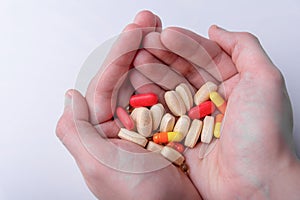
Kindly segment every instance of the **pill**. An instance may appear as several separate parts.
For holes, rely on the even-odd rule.
[[[215,120],[214,135],[214,137],[219,138],[220,138],[221,126],[224,115],[222,114],[218,114],[217,116],[216,114]]]
[[[168,146],[172,148],[181,153],[183,153],[185,149],[183,145],[181,143],[175,142],[170,142],[165,146]]]
[[[163,146],[155,143],[153,141],[149,141],[147,145],[147,150],[154,152],[160,152],[162,150]]]
[[[133,130],[134,128],[134,122],[130,115],[127,112],[124,108],[120,107],[119,106],[116,110],[116,113],[118,118],[124,126],[125,128],[129,130]]]
[[[153,142],[157,143],[158,144],[165,144],[173,141],[174,142],[179,142],[183,139],[183,135],[181,133],[177,132],[158,132],[153,135]]]
[[[203,124],[201,120],[195,119],[192,122],[188,132],[185,139],[184,145],[191,148],[194,148],[200,136],[202,128],[202,124]]]
[[[172,113],[172,114],[176,116],[180,116],[186,113],[186,108],[184,103],[181,97],[174,91],[167,91],[164,96],[165,100],[166,103],[169,109]]]
[[[131,106],[135,108],[140,107],[146,107],[151,106],[157,103],[158,102],[158,98],[156,94],[152,93],[146,93],[144,94],[139,94],[131,96],[130,100],[129,102]]]
[[[134,108],[136,109],[133,109],[130,115],[133,120],[136,121],[136,117],[137,111],[139,108]]]
[[[210,96],[210,93],[216,91],[217,91],[218,86],[212,82],[209,81],[207,82],[203,85],[200,88],[196,93],[194,96],[194,102],[197,106],[198,105],[203,102],[208,100]]]
[[[145,137],[141,135],[136,132],[127,130],[128,129],[122,128],[121,128],[118,134],[118,138],[119,136],[120,138],[125,140],[130,141],[139,145],[143,147],[145,147],[148,141]]]
[[[179,166],[183,164],[184,160],[185,160],[182,154],[170,147],[166,146],[164,147],[163,148],[160,153],[168,160],[173,163]]]
[[[182,99],[185,105],[186,109],[186,110],[190,110],[190,109],[193,105],[193,99],[192,94],[189,88],[185,83],[182,83],[176,87],[175,90],[179,95]]]
[[[152,118],[150,110],[145,107],[139,107],[136,114],[136,124],[137,132],[145,137],[149,137],[151,135],[152,131]]]
[[[165,110],[162,104],[159,103],[154,105],[150,108],[150,110],[152,117],[152,128],[153,130],[157,130],[158,129],[162,118],[165,112]]]
[[[210,98],[213,103],[215,104],[219,111],[223,114],[225,114],[227,104],[225,100],[221,97],[219,93],[215,92],[211,92],[210,94]]]
[[[203,121],[203,128],[201,134],[201,142],[206,143],[210,143],[213,137],[214,123],[214,117],[212,116],[206,116]]]
[[[211,114],[212,113],[215,111],[215,107],[213,103],[210,101],[206,101],[204,102],[199,105],[192,108],[191,109],[188,113],[188,116],[192,119],[199,119]]]
[[[182,115],[177,121],[175,125],[173,130],[174,132],[178,132],[182,134],[185,137],[189,129],[191,119],[190,121],[190,118],[186,115]]]
[[[166,113],[162,118],[160,125],[160,132],[168,132],[172,131],[175,123],[175,117],[168,113]]]
[[[141,107],[137,108],[134,108],[131,113],[130,116],[132,119],[134,123],[134,128],[131,130],[137,131],[136,126],[137,114],[139,111],[139,109],[143,108]]]

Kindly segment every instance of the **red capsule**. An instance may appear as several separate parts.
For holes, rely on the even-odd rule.
[[[188,114],[191,119],[199,119],[211,114],[215,111],[215,105],[210,101],[206,101],[202,103],[201,104],[190,109],[190,112],[189,110]]]
[[[124,108],[120,107],[119,106],[116,110],[116,114],[118,118],[124,126],[126,129],[130,130],[134,129],[134,122],[130,115],[127,112]]]
[[[181,153],[183,153],[185,149],[183,145],[181,143],[175,142],[171,142],[166,145],[172,148]]]
[[[156,94],[152,93],[147,93],[143,94],[139,94],[131,96],[130,101],[130,105],[135,108],[140,107],[146,107],[151,106],[157,103],[158,102],[158,98]]]

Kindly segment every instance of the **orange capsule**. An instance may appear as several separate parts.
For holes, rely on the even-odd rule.
[[[158,101],[158,98],[156,94],[152,93],[146,93],[144,94],[139,94],[131,96],[130,101],[130,105],[135,108],[140,107],[146,107],[155,105]]]
[[[224,116],[223,114],[218,114],[215,118],[215,122],[214,133],[214,137],[219,138],[220,138],[221,126],[222,121]]]
[[[183,135],[181,133],[177,132],[160,132],[153,135],[153,141],[158,144],[163,144],[168,143],[172,141],[176,142],[180,142],[183,138]]]
[[[181,153],[183,153],[185,149],[183,145],[181,143],[175,142],[170,142],[166,145],[172,148]]]

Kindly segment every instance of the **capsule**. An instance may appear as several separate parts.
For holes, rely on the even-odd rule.
[[[139,94],[131,96],[130,101],[130,105],[135,108],[140,107],[146,107],[151,106],[157,103],[158,102],[158,98],[156,94],[152,93],[147,93],[143,94]]]
[[[140,107],[136,110],[138,110],[136,114],[136,126],[138,133],[144,136],[145,137],[149,137],[151,135],[152,131],[152,118],[151,113],[149,109],[144,107]]]
[[[177,132],[160,132],[153,135],[153,141],[158,144],[165,144],[173,141],[174,142],[179,142],[183,139],[183,135],[181,133]]]
[[[151,151],[152,152],[160,152],[164,146],[163,146],[159,144],[154,143],[153,141],[149,141],[147,145],[147,150]]]
[[[181,153],[183,153],[185,149],[183,145],[181,143],[175,142],[170,142],[166,145],[172,148]]]
[[[215,118],[215,122],[214,133],[214,137],[216,138],[220,138],[221,125],[224,115],[222,114],[218,114]]]
[[[134,122],[130,115],[127,112],[124,108],[120,107],[119,106],[116,110],[116,114],[118,118],[124,126],[125,128],[129,130],[133,130],[134,128]]]
[[[219,93],[215,92],[211,92],[210,94],[210,98],[213,103],[215,104],[219,111],[223,114],[225,114],[227,104],[225,100],[221,97]]]
[[[167,91],[164,96],[165,100],[166,103],[170,111],[171,111],[174,116],[180,116],[185,114],[186,112],[186,107],[183,100],[180,96],[176,91]]]
[[[145,147],[147,144],[148,140],[144,137],[136,132],[127,130],[128,129],[122,128],[121,128],[118,134],[118,137],[125,140],[135,143],[143,147]]]
[[[201,134],[201,142],[209,144],[211,141],[213,137],[214,125],[214,117],[212,116],[206,116],[203,121],[203,126]]]
[[[211,92],[217,91],[218,87],[217,85],[212,82],[209,81],[207,82],[203,85],[200,88],[196,93],[194,96],[194,102],[197,106],[198,105],[203,102],[209,100],[209,96]]]
[[[173,129],[174,132],[179,132],[185,137],[189,129],[190,125],[190,121],[191,121],[189,117],[185,115],[182,115],[177,121]]]
[[[199,119],[211,114],[212,113],[215,111],[215,107],[213,103],[210,101],[206,101],[204,102],[199,105],[192,108],[191,109],[188,113],[188,116],[192,119]]]
[[[160,124],[160,129],[159,127],[160,132],[171,132],[173,130],[175,122],[175,117],[168,113],[166,113],[162,118]]]
[[[184,145],[190,148],[194,148],[200,136],[202,129],[203,122],[201,120],[195,119],[192,122],[188,132],[185,138],[185,140]]]
[[[177,151],[171,148],[172,147],[165,146],[160,152],[162,156],[163,156],[168,160],[173,163],[179,166],[181,166],[184,162],[185,159],[183,155]]]
[[[183,83],[182,83],[176,87],[175,90],[178,95],[179,93],[179,95],[182,99],[186,107],[187,112],[193,105],[193,99],[191,91],[188,86],[187,84]]]
[[[153,130],[157,130],[158,129],[161,122],[163,116],[165,112],[165,110],[162,104],[159,103],[154,105],[150,108],[150,110],[152,117],[152,128]]]

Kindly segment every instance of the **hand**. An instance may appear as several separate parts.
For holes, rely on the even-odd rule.
[[[186,160],[190,167],[190,177],[204,199],[299,199],[299,192],[297,188],[300,182],[300,170],[299,163],[291,149],[293,120],[291,106],[283,78],[279,71],[270,60],[255,37],[248,33],[241,33],[231,32],[212,26],[209,31],[211,41],[187,30],[179,28],[168,28],[160,33],[150,33],[145,37],[143,45],[151,54],[169,65],[171,69],[181,73],[197,88],[208,80],[219,84],[219,92],[225,96],[228,102],[220,139],[215,141],[209,147],[199,143],[196,147],[185,152]],[[144,62],[149,56],[145,54],[136,58],[139,62],[136,66]]]
[[[152,154],[144,158],[145,149],[134,144],[117,138],[118,128],[116,121],[112,120],[113,113],[111,110],[114,94],[113,94],[116,83],[123,77],[127,79],[126,74],[129,70],[137,50],[141,43],[143,36],[151,31],[160,30],[161,26],[159,18],[150,12],[145,11],[138,14],[133,24],[128,25],[118,39],[112,48],[102,68],[107,67],[103,73],[99,72],[91,82],[85,98],[78,92],[74,90],[69,90],[66,94],[67,103],[64,112],[57,125],[57,135],[67,148],[75,159],[83,175],[88,186],[98,199],[200,199],[199,193],[195,188],[190,180],[179,169],[168,163],[164,168],[157,170],[152,170],[148,169],[150,163],[159,165],[166,162],[159,154]],[[125,95],[133,89],[125,80],[119,91],[117,91],[118,95]],[[135,173],[129,168],[136,167],[140,170],[145,170]]]

